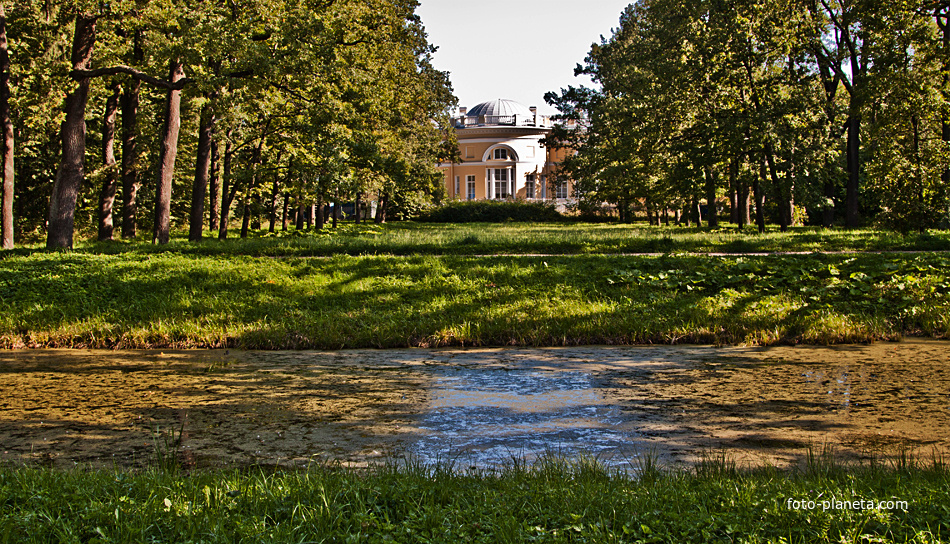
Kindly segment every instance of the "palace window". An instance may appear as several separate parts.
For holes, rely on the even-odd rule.
[[[526,178],[525,189],[525,197],[529,199],[535,199],[535,174],[527,174]]]
[[[494,159],[497,160],[508,160],[508,158],[507,149],[499,148],[494,150]]]
[[[509,196],[508,189],[508,183],[504,181],[495,181],[495,198],[501,199],[505,199]]]
[[[500,199],[507,198],[509,194],[508,173],[508,169],[494,169],[495,191],[495,197]]]
[[[467,196],[467,200],[473,200],[476,198],[475,193],[475,175],[467,175],[466,180],[467,188],[466,186]]]
[[[568,198],[568,189],[566,181],[555,182],[555,198],[561,199]]]

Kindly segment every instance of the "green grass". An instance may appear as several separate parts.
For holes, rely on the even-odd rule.
[[[385,256],[280,259],[267,257],[182,255],[174,252],[109,254],[36,252],[30,255],[6,255],[0,262],[0,342],[2,346],[115,347],[138,348],[155,347],[334,348],[481,345],[558,345],[656,343],[833,343],[896,339],[903,335],[946,337],[950,331],[950,256],[942,254],[879,254],[722,257],[685,255],[645,256],[584,255],[551,257]]]
[[[947,542],[950,535],[950,472],[938,463],[924,467],[913,463],[843,467],[824,460],[789,474],[773,469],[739,470],[723,461],[702,464],[694,470],[665,470],[647,461],[635,477],[611,471],[590,460],[565,461],[551,457],[531,466],[516,462],[498,471],[453,471],[451,467],[385,466],[363,471],[319,466],[301,472],[261,470],[183,473],[157,470],[144,472],[63,471],[35,468],[0,469],[0,542],[177,542],[486,542],[685,542],[922,543]],[[874,501],[876,508],[834,509],[830,501],[863,501]],[[789,501],[816,501],[813,509],[798,507]],[[881,509],[879,501],[895,501]]]
[[[733,229],[710,229],[609,224],[561,223],[478,223],[459,225],[449,224],[395,223],[384,225],[344,223],[337,229],[294,231],[269,235],[265,232],[254,232],[250,238],[220,241],[205,232],[206,240],[197,244],[189,243],[182,232],[168,246],[160,247],[140,242],[95,243],[77,240],[76,252],[101,254],[125,253],[148,254],[172,252],[194,255],[298,256],[367,255],[473,255],[496,254],[589,254],[699,252],[745,253],[751,252],[874,251],[950,251],[950,232],[940,231],[903,236],[892,232],[871,229],[831,230],[797,226],[784,234],[773,228],[761,235],[750,228],[741,233]],[[40,251],[40,244],[14,250],[14,254],[22,255]]]

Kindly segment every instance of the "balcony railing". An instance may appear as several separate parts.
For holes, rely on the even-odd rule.
[[[527,116],[517,115],[511,115],[507,116],[466,116],[458,118],[455,126],[460,127],[493,126],[515,126],[538,127],[550,127],[553,125],[546,116],[536,115]]]

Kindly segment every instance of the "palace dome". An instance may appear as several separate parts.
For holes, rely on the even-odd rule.
[[[530,118],[534,115],[528,107],[518,102],[512,100],[499,98],[495,100],[481,103],[469,110],[465,115],[469,117],[481,117],[479,116],[493,117],[512,116],[517,115],[524,118]]]

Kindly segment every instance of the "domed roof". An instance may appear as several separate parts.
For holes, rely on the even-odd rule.
[[[528,107],[518,102],[511,100],[499,98],[495,100],[481,103],[475,106],[465,114],[469,117],[473,117],[486,116],[490,117],[497,116],[512,116],[516,115],[520,116],[529,117],[533,115]]]

